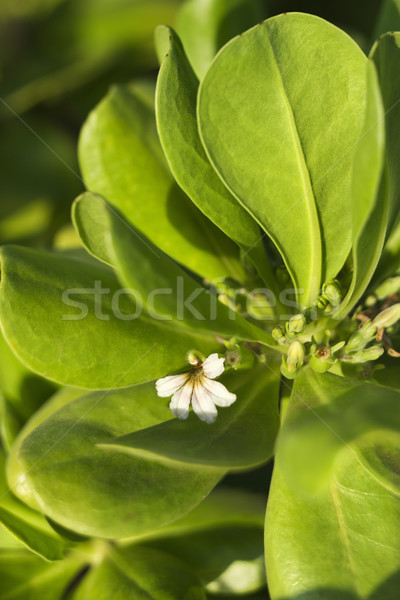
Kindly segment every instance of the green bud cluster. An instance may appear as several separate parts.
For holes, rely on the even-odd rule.
[[[320,310],[326,313],[329,313],[339,306],[342,298],[342,291],[341,286],[338,280],[334,279],[326,283],[322,286],[322,293],[318,295],[315,301],[315,306]]]

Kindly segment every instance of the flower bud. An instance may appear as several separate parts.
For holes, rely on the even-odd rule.
[[[293,379],[297,376],[298,368],[295,364],[288,361],[286,356],[283,356],[281,365],[280,370],[282,375],[288,379]]]
[[[328,301],[331,305],[335,307],[339,305],[341,300],[341,286],[337,280],[333,280],[324,284],[322,288],[322,294]]]
[[[329,301],[322,295],[318,295],[315,301],[315,306],[320,310],[324,310],[328,307],[329,303]]]
[[[300,313],[295,315],[291,317],[289,321],[288,328],[291,333],[298,333],[302,332],[306,324],[306,319],[304,315]]]
[[[287,356],[287,360],[288,364],[291,363],[297,366],[302,363],[305,357],[305,350],[303,345],[299,340],[294,340],[290,345],[288,349]]]
[[[284,329],[280,326],[276,326],[272,331],[272,335],[273,339],[279,343],[281,345],[286,345],[286,338],[284,334]]]
[[[340,350],[345,346],[346,342],[345,341],[341,341],[339,342],[333,346],[332,346],[330,350],[332,355],[339,351]]]
[[[376,329],[386,328],[396,323],[400,318],[400,303],[397,303],[382,311],[378,314],[372,322]]]
[[[362,349],[375,337],[376,331],[376,327],[372,321],[367,321],[369,322],[364,323],[361,328],[357,329],[351,336],[348,342],[345,347],[345,352],[352,352],[357,351]]]
[[[368,348],[363,349],[349,356],[344,357],[341,359],[347,362],[354,363],[358,364],[376,360],[384,353],[384,347],[375,345],[377,346],[372,346]]]

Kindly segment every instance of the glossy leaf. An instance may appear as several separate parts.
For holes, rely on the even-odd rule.
[[[112,89],[108,95],[89,116],[82,130],[79,146],[80,163],[85,183],[90,190],[101,194],[114,206],[119,209],[132,224],[158,247],[177,261],[181,261],[192,270],[211,279],[229,275],[240,280],[243,276],[243,270],[239,262],[237,246],[206,219],[176,185],[170,173],[158,140],[154,112],[138,93],[128,88],[119,86]]]
[[[94,392],[66,405],[49,416],[26,435],[22,434],[9,459],[8,472],[10,485],[25,502],[39,509],[63,527],[84,535],[100,537],[128,537],[146,533],[178,518],[190,510],[208,494],[225,472],[220,469],[196,469],[184,464],[161,463],[153,457],[133,457],[98,446],[111,438],[154,425],[169,418],[170,414],[166,401],[157,398],[154,383],[118,391]]]
[[[152,543],[152,541],[198,532],[204,530],[208,530],[222,526],[240,526],[259,527],[264,525],[265,509],[266,500],[262,495],[236,488],[231,488],[219,485],[203,502],[182,518],[143,537],[146,542]]]
[[[137,319],[138,309],[131,300],[132,295],[121,290],[112,270],[84,254],[45,253],[23,248],[8,246],[1,249],[2,279],[0,290],[0,315],[5,338],[17,356],[32,369],[44,376],[64,384],[99,389],[117,388],[154,379],[183,368],[186,363],[186,353],[195,348],[207,355],[220,349],[212,334],[196,333],[174,328],[166,322],[149,318],[142,314]],[[95,297],[95,285],[109,291]]]
[[[216,295],[195,280],[172,259],[157,248],[148,240],[139,239],[134,228],[126,222],[123,216],[97,196],[86,192],[76,200],[73,211],[74,219],[83,240],[94,255],[107,254],[108,258],[115,266],[122,284],[127,288],[135,291],[135,296],[140,298],[143,305],[143,310],[151,318],[158,322],[198,332],[204,332],[253,341],[261,341],[272,346],[276,345],[272,337],[262,329],[255,326],[217,300]]]
[[[380,91],[375,68],[373,62],[367,61],[367,102],[365,120],[360,139],[355,149],[352,173],[353,188],[352,219],[352,241],[353,273],[351,285],[340,308],[340,313],[342,317],[354,307],[366,289],[372,277],[381,254],[386,232],[388,207],[388,200],[386,192],[386,187],[381,181],[384,158],[384,113]]]
[[[217,52],[222,46],[232,38],[259,22],[266,16],[263,2],[259,0],[232,0],[228,3],[224,0],[188,0],[183,5],[178,15],[177,22],[177,30],[182,39],[190,61],[197,75],[201,79],[205,74]]]
[[[399,128],[400,114],[400,85],[396,76],[400,63],[400,33],[387,33],[378,39],[371,51],[371,57],[377,68],[385,112],[386,138],[386,157],[387,181],[389,201],[389,230],[390,236],[384,249],[381,262],[379,266],[377,275],[378,279],[383,279],[393,274],[400,265],[400,223],[399,219],[400,203],[400,178],[397,166],[400,158]]]
[[[198,87],[198,81],[187,59],[179,39],[172,29],[160,26],[157,31],[157,36],[167,40],[163,58],[157,81],[156,100],[157,125],[161,143],[171,169],[177,182],[204,214],[242,248],[244,254],[252,260],[265,281],[277,295],[276,281],[264,250],[263,237],[259,227],[252,217],[223,184],[211,165],[206,155],[199,136],[196,115],[196,102]],[[202,9],[197,2],[196,7]]]
[[[278,407],[280,374],[275,362],[275,368],[262,365],[256,369],[240,374],[228,372],[221,380],[228,389],[237,394],[237,399],[231,407],[219,410],[219,416],[214,424],[206,426],[192,412],[187,422],[183,422],[176,419],[170,420],[150,428],[107,441],[106,447],[114,447],[133,456],[142,452],[170,459],[174,461],[230,469],[240,469],[253,467],[266,461],[272,456],[276,436],[279,426]]]
[[[400,4],[399,0],[383,0],[378,17],[375,28],[374,33],[374,39],[388,32],[398,31],[400,28]]]
[[[380,600],[396,600],[398,596],[400,548],[398,525],[400,514],[399,497],[373,474],[357,452],[346,450],[341,453],[328,489],[319,495],[305,496],[300,494],[292,487],[279,468],[275,468],[268,504],[265,534],[266,556],[269,590],[272,599],[298,600],[320,598],[327,600]]]
[[[345,33],[323,20],[310,15],[291,13],[269,19],[233,40],[219,53],[200,86],[198,115],[201,136],[210,160],[227,186],[254,217],[277,245],[293,278],[302,304],[309,304],[319,290],[320,282],[334,277],[342,267],[351,247],[352,194],[351,169],[354,145],[358,141],[363,122],[366,88],[365,55]]]
[[[397,167],[400,155],[399,129],[400,111],[399,97],[400,93],[400,85],[397,80],[396,74],[400,64],[400,33],[388,33],[381,37],[376,43],[371,51],[371,57],[377,68],[378,76],[381,89],[385,114],[386,136],[386,155],[388,175],[389,209],[389,221],[390,227],[396,219],[400,210],[400,178]]]
[[[397,410],[400,400],[400,392],[393,390],[330,374],[318,375],[308,369],[296,378],[286,420],[280,434],[278,442],[278,452],[280,465],[291,482],[301,490],[319,489],[330,481],[331,474],[340,453],[356,443],[360,453],[365,440],[373,439],[375,444],[389,442],[390,435],[397,435],[400,430],[400,417]],[[379,465],[371,456],[370,470],[378,474],[386,488],[393,488],[393,493],[400,493],[400,482],[396,476],[396,458],[390,471],[384,472],[384,457]],[[400,448],[400,434],[397,440]],[[307,469],[301,466],[307,464]]]
[[[177,600],[206,600],[205,592],[195,574],[190,571],[185,563],[170,555],[155,549],[135,546],[127,549],[110,549],[102,562],[89,572],[84,581],[73,596],[74,600],[107,600],[111,597],[115,600],[125,600],[130,597],[139,600]]]

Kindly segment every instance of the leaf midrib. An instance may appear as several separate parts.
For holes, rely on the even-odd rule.
[[[313,189],[310,172],[308,167],[305,152],[301,140],[294,113],[280,68],[277,59],[274,47],[271,40],[268,28],[266,27],[267,38],[271,51],[277,75],[277,79],[280,84],[281,93],[288,117],[293,140],[293,146],[295,150],[298,165],[304,191],[304,197],[310,221],[311,262],[309,273],[308,289],[304,293],[304,300],[308,305],[311,300],[310,296],[312,292],[312,278],[314,274],[318,274],[317,288],[319,287],[322,268],[322,249],[319,220],[316,205],[316,200]],[[303,198],[298,198],[292,205],[286,213],[290,212],[294,207]],[[273,229],[273,224],[270,229]]]

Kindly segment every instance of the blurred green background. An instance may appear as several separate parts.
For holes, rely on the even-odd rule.
[[[35,246],[68,245],[71,233],[67,226],[71,202],[83,189],[76,157],[76,144],[80,128],[87,114],[104,95],[111,84],[125,82],[137,77],[156,77],[157,61],[153,45],[153,30],[160,22],[178,26],[182,0],[0,0],[0,31],[1,35],[0,66],[1,87],[0,120],[1,133],[0,152],[0,243],[16,242]],[[301,11],[317,14],[346,29],[367,52],[377,31],[388,29],[398,21],[398,2],[391,0],[384,3],[378,0],[334,1],[308,0],[253,0],[261,19],[284,11]],[[191,0],[204,7],[209,0]]]

